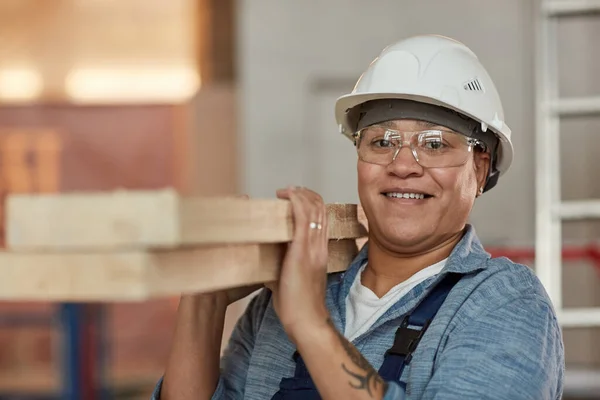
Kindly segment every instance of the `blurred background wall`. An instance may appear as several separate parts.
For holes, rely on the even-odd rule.
[[[535,213],[534,20],[539,2],[532,0],[371,0],[284,1],[271,0],[0,0],[0,186],[2,193],[175,187],[183,192],[210,195],[247,193],[254,197],[273,197],[276,189],[290,184],[309,186],[322,194],[327,202],[357,202],[354,146],[337,132],[333,115],[334,100],[351,89],[360,74],[383,47],[410,34],[435,33],[453,37],[473,48],[488,69],[502,96],[515,147],[515,163],[496,188],[477,201],[472,220],[485,246],[528,250],[533,246]],[[140,304],[108,304],[111,381],[122,396],[128,391],[143,399],[161,374],[169,348],[178,299],[166,299]],[[60,336],[56,329],[8,324],[0,325],[0,397],[4,390],[55,390],[59,384]],[[600,19],[577,16],[560,23],[561,95],[589,95],[600,92],[598,75]],[[563,199],[600,198],[597,146],[598,119],[591,117],[565,121],[562,148]],[[565,306],[600,306],[599,271],[590,260],[568,262],[564,270]],[[600,371],[600,334],[595,328],[565,330],[568,365]],[[565,224],[565,241],[575,244],[597,242],[600,231],[597,222]],[[0,303],[1,315],[53,314],[56,304]],[[229,310],[225,339],[246,302],[241,301]],[[528,265],[533,266],[533,259],[519,259]]]

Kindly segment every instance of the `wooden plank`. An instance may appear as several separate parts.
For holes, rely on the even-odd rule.
[[[174,190],[146,191],[131,191],[123,190],[110,192],[51,194],[12,194],[7,196],[6,205],[6,240],[8,249],[27,251],[49,249],[57,250],[131,247],[136,246],[177,246],[179,237],[178,214],[178,198]]]
[[[292,241],[293,227],[290,201],[276,199],[245,199],[237,198],[180,196],[172,188],[154,191],[122,191],[91,193],[73,193],[32,195],[20,194],[10,195],[7,200],[7,247],[14,251],[34,251],[49,250],[76,251],[146,248],[174,248],[185,245],[236,243],[275,243]],[[330,239],[360,238],[366,235],[366,230],[358,221],[358,206],[353,204],[328,204],[329,234]]]
[[[208,243],[248,243],[257,242],[266,243],[287,242],[293,239],[293,225],[290,201],[275,199],[257,199],[247,200],[236,198],[216,198],[190,198],[183,201],[181,205],[181,242],[185,244]],[[353,239],[365,236],[366,232],[363,226],[359,223],[357,213],[357,206],[352,204],[328,204],[327,209],[329,228],[328,233],[330,239]]]
[[[172,250],[136,250],[112,252],[77,253],[24,253],[6,252],[0,253],[0,300],[55,301],[142,301],[154,298],[179,295],[183,293],[196,293],[273,281],[277,279],[286,244],[271,243],[267,244],[250,244],[210,245]],[[354,239],[329,241],[329,253],[328,272],[345,271],[359,250]]]

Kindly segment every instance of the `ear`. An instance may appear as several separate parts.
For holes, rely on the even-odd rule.
[[[481,195],[484,188],[490,167],[490,154],[486,152],[478,151],[474,153],[474,167],[476,176],[477,184],[477,197]]]

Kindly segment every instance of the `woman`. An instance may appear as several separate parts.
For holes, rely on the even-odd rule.
[[[291,200],[295,225],[294,238],[286,254],[279,281],[254,297],[233,332],[225,354],[218,359],[226,306],[256,289],[249,288],[182,297],[172,351],[165,373],[154,394],[155,399],[505,399],[561,399],[565,358],[561,335],[551,303],[540,282],[528,268],[505,259],[490,259],[467,220],[476,198],[493,187],[512,162],[510,135],[495,86],[473,53],[459,42],[440,36],[418,36],[390,45],[370,64],[351,94],[337,100],[336,117],[343,133],[352,138],[358,151],[358,193],[369,223],[369,240],[345,273],[326,275],[327,249],[327,221],[321,196],[303,187],[278,190],[277,197]]]

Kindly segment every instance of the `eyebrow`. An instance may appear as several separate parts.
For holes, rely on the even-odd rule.
[[[393,121],[385,121],[379,124],[378,125],[388,128],[393,128],[394,126]]]
[[[424,128],[430,128],[437,127],[442,128],[442,126],[441,125],[426,121],[417,121],[417,125],[419,125],[423,127]]]

